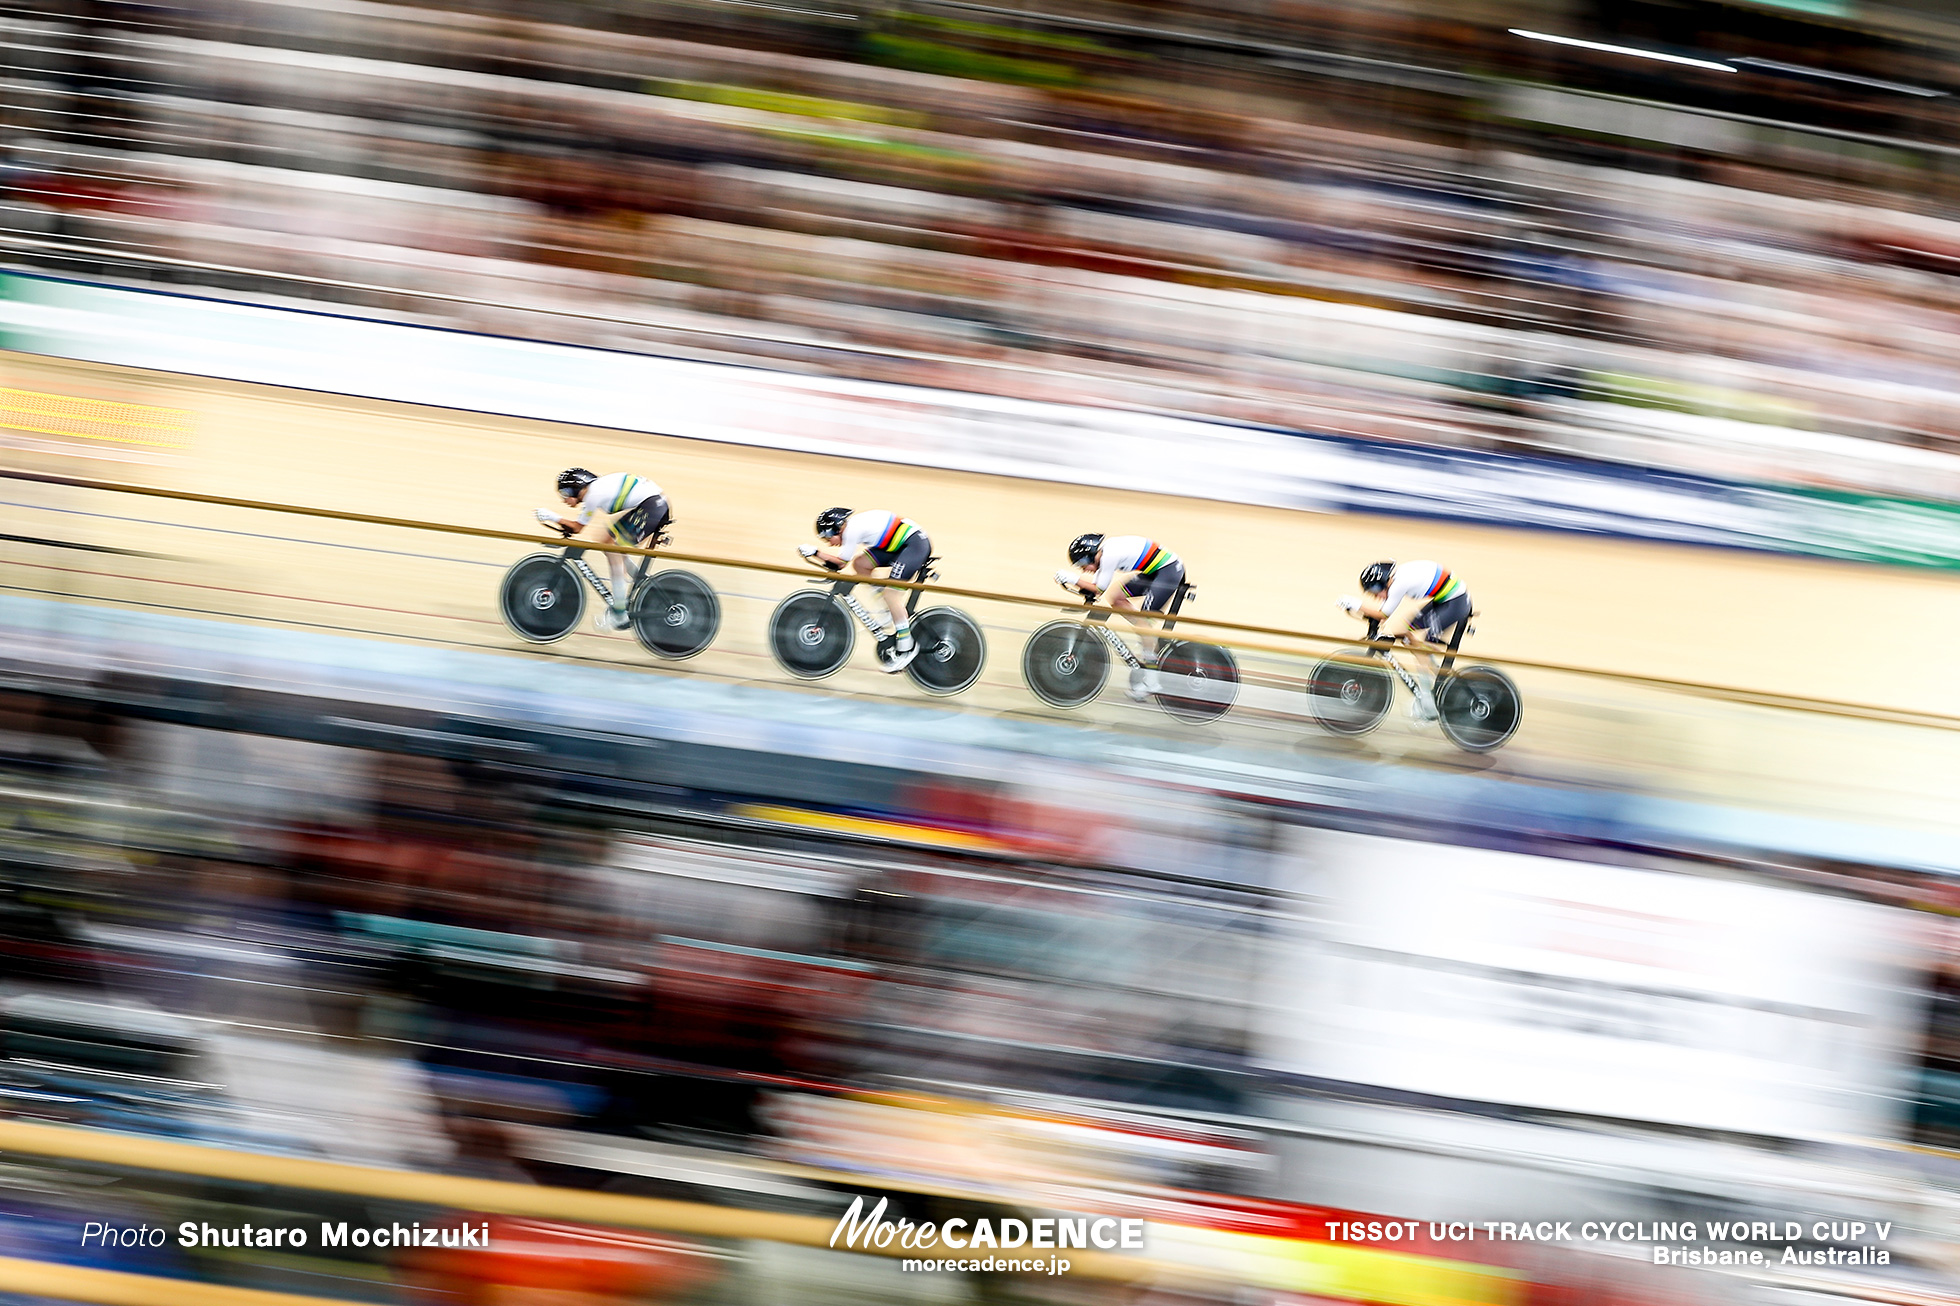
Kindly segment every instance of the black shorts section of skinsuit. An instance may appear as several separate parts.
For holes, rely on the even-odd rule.
[[[911,581],[917,579],[931,553],[931,543],[923,532],[915,531],[895,550],[867,549],[873,562],[879,566],[888,566],[890,579],[897,581]]]
[[[656,535],[667,525],[671,518],[671,510],[664,495],[655,495],[621,516],[614,524],[613,529],[628,536],[636,542],[648,539]]]
[[[1124,593],[1133,598],[1142,598],[1142,608],[1149,611],[1164,611],[1186,574],[1181,561],[1171,561],[1151,573],[1134,575],[1124,587]]]
[[[1447,642],[1451,632],[1456,625],[1469,617],[1472,609],[1471,599],[1467,590],[1462,590],[1449,599],[1439,603],[1432,603],[1418,613],[1411,623],[1412,628],[1428,631],[1432,639],[1439,642]]]

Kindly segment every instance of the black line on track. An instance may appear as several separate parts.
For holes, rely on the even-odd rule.
[[[158,559],[167,556],[146,552],[70,541],[46,539],[12,534],[0,534],[0,541],[131,557]]]

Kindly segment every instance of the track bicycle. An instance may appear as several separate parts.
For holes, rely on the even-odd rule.
[[[1111,652],[1134,671],[1149,670],[1125,640],[1108,627],[1105,613],[1091,612],[1085,620],[1073,617],[1048,622],[1030,636],[1022,657],[1023,676],[1031,691],[1049,706],[1065,709],[1080,707],[1097,697],[1108,679]],[[1188,724],[1203,724],[1223,716],[1235,703],[1241,677],[1235,660],[1227,649],[1198,641],[1162,639],[1174,628],[1184,601],[1195,596],[1195,587],[1187,580],[1179,584],[1163,617],[1156,671],[1161,688],[1151,695],[1159,707],[1173,718]],[[1094,604],[1094,596],[1082,595],[1084,605]]]
[[[518,637],[534,644],[552,643],[567,637],[577,628],[585,610],[587,584],[610,606],[612,589],[584,558],[585,549],[569,544],[558,550],[545,550],[522,557],[505,574],[500,585],[500,607],[505,622]],[[660,658],[676,661],[694,657],[709,647],[718,632],[721,616],[718,596],[703,579],[686,570],[668,569],[648,576],[651,555],[640,555],[632,569],[627,610],[630,628],[643,647]],[[670,537],[662,533],[654,544],[665,545]]]
[[[878,585],[877,580],[811,578],[811,583],[826,585],[823,591],[801,590],[782,599],[769,618],[768,639],[772,654],[785,671],[803,680],[823,679],[844,668],[855,644],[855,624],[872,633],[881,662],[892,651],[896,638],[852,591],[858,584]],[[970,688],[982,674],[986,655],[985,639],[979,624],[965,612],[945,605],[916,612],[923,590],[909,590],[905,605],[917,654],[905,670],[912,681],[930,695],[951,696]],[[927,557],[918,578],[927,582],[938,579],[936,555]],[[829,571],[839,570],[824,563],[816,563]]]
[[[1308,688],[1310,709],[1317,723],[1331,733],[1349,737],[1363,736],[1381,724],[1393,703],[1393,680],[1398,678],[1413,696],[1420,691],[1416,677],[1393,655],[1392,646],[1378,639],[1380,619],[1368,619],[1368,647],[1343,649],[1312,666]],[[1468,618],[1456,624],[1431,690],[1440,730],[1456,747],[1475,754],[1492,751],[1510,740],[1521,723],[1521,696],[1507,674],[1489,665],[1454,666],[1461,641],[1470,628]]]

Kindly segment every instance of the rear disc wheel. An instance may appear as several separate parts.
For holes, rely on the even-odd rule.
[[[948,607],[928,609],[911,620],[911,632],[918,652],[906,669],[911,679],[928,693],[943,696],[957,694],[971,687],[982,673],[986,654],[984,635],[976,622],[964,612]]]
[[[1445,736],[1460,749],[1475,753],[1491,752],[1510,740],[1521,724],[1521,697],[1509,676],[1494,667],[1477,665],[1446,673],[1438,677],[1434,692],[1440,727]]]
[[[1222,717],[1235,703],[1241,678],[1234,657],[1223,647],[1192,641],[1177,641],[1164,648],[1156,668],[1160,689],[1155,696],[1156,702],[1171,717],[1187,724],[1202,724]]]
[[[718,597],[702,578],[683,570],[667,570],[645,579],[634,591],[629,607],[632,629],[646,650],[664,659],[679,660],[694,657],[709,647],[718,632],[721,614]]]

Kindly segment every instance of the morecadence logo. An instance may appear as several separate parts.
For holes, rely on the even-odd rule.
[[[885,1219],[891,1199],[881,1196],[867,1214],[865,1196],[858,1195],[838,1222],[828,1244],[854,1250],[938,1252],[938,1258],[903,1261],[903,1270],[1012,1271],[1066,1274],[1069,1262],[1058,1257],[1002,1258],[994,1253],[1025,1248],[1031,1251],[1086,1250],[1139,1251],[1144,1248],[1144,1219],[1106,1217],[950,1218],[941,1222]],[[945,1259],[947,1250],[965,1255]]]

